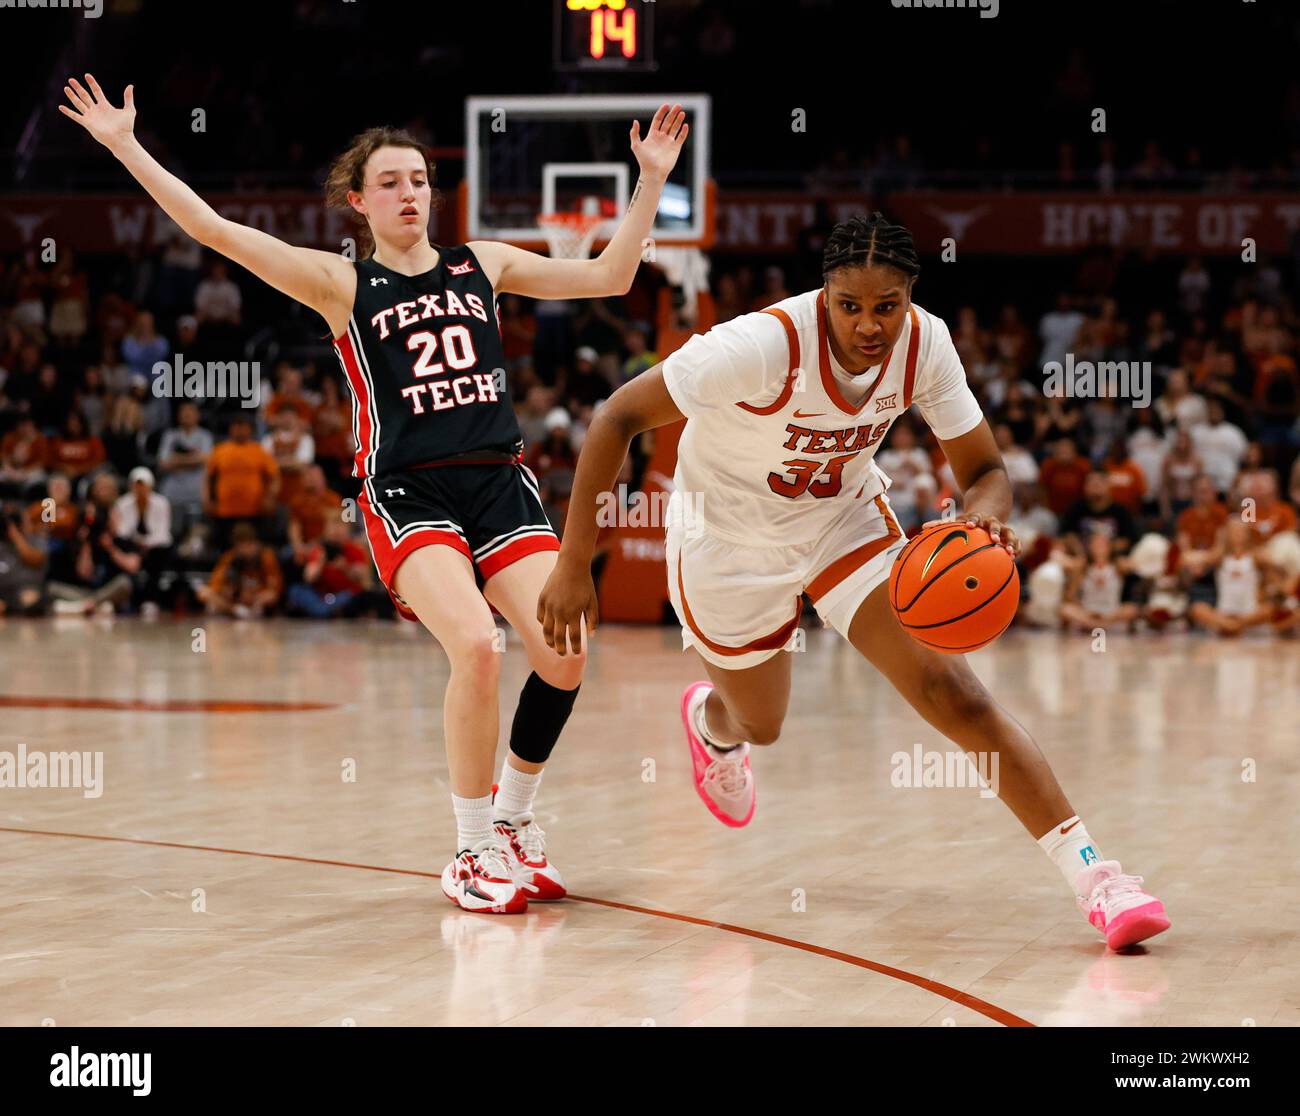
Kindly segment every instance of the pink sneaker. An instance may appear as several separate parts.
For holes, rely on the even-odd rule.
[[[1120,950],[1154,936],[1168,929],[1171,924],[1160,901],[1141,889],[1143,877],[1122,874],[1120,862],[1108,859],[1082,869],[1075,881],[1079,907],[1091,924],[1103,934],[1110,950]]]
[[[756,793],[753,775],[749,762],[749,743],[743,743],[723,758],[716,758],[696,732],[691,719],[691,709],[697,693],[702,693],[701,701],[713,687],[710,682],[700,681],[686,688],[681,701],[681,713],[692,758],[694,783],[698,794],[715,818],[730,827],[743,827],[751,821],[756,807]]]

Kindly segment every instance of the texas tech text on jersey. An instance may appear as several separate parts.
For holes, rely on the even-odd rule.
[[[522,441],[504,372],[505,363],[493,291],[470,248],[440,248],[437,265],[421,275],[405,276],[369,259],[357,262],[357,290],[347,330],[333,342],[353,396],[354,476],[365,477],[431,464],[454,456],[481,451],[518,455]]]

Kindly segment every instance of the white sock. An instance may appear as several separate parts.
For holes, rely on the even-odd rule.
[[[1052,827],[1037,843],[1060,870],[1068,885],[1073,891],[1077,876],[1082,869],[1103,859],[1100,852],[1080,818],[1075,815]]]
[[[706,707],[708,694],[713,691],[702,689],[695,692],[689,712],[695,730],[705,744],[706,748],[714,758],[725,758],[741,745],[718,742],[708,728]]]
[[[532,811],[536,794],[544,772],[530,774],[515,769],[506,758],[499,782],[494,809],[495,816],[500,819],[507,819],[517,814]]]
[[[481,841],[493,835],[492,800],[490,795],[477,798],[464,798],[453,794],[452,798],[457,824],[457,855]]]

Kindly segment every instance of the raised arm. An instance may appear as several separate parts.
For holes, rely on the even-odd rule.
[[[538,614],[546,643],[561,655],[581,647],[583,615],[589,632],[595,630],[598,620],[598,606],[590,567],[599,527],[597,516],[601,494],[612,491],[632,439],[640,432],[685,419],[664,384],[662,362],[618,389],[595,413],[582,448],[575,474],[558,561],[539,597]]]
[[[630,288],[641,259],[643,242],[651,230],[664,185],[689,131],[681,105],[662,105],[657,112],[643,141],[640,136],[639,122],[633,121],[630,131],[631,147],[642,170],[627,210],[614,235],[599,256],[592,259],[554,259],[501,242],[478,241],[468,244],[484,267],[487,277],[498,293],[517,293],[527,297],[552,299],[601,297],[625,293]]]
[[[85,74],[88,89],[71,77],[64,90],[71,105],[58,105],[63,114],[79,123],[118,159],[149,194],[187,235],[244,267],[271,286],[322,314],[335,337],[346,328],[355,292],[355,270],[341,255],[289,245],[263,232],[223,218],[191,188],[160,165],[140,144],[132,132],[136,116],[132,85],[125,88],[123,108],[113,107],[91,73]]]

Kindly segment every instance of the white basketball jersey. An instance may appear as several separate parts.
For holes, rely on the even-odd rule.
[[[1252,555],[1228,556],[1222,559],[1216,573],[1217,597],[1217,607],[1220,612],[1231,615],[1247,615],[1258,609],[1258,569]]]
[[[682,510],[699,508],[707,532],[757,547],[796,544],[819,538],[852,501],[871,501],[891,484],[872,459],[893,421],[915,402],[939,439],[947,441],[971,430],[983,419],[944,322],[913,304],[897,341],[883,363],[852,377],[836,363],[828,342],[823,290],[794,296],[762,311],[742,316],[692,339],[664,362],[663,376],[668,391],[688,421],[679,443],[675,486],[681,500],[670,505],[669,523],[682,520]]]

